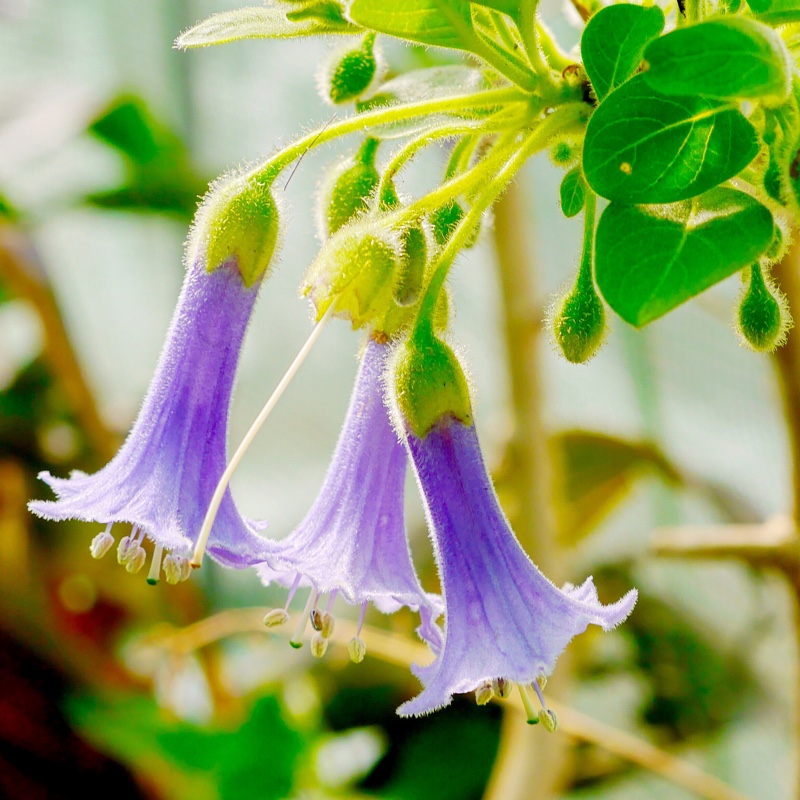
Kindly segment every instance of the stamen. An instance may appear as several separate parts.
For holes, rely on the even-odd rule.
[[[93,539],[90,546],[90,551],[93,558],[98,559],[105,555],[114,544],[115,540],[111,534],[111,530],[113,526],[114,522],[109,522],[104,531],[96,535]]]
[[[366,654],[366,645],[362,639],[358,637],[354,637],[349,643],[348,648],[349,657],[352,662],[357,664],[362,662]]]
[[[333,633],[335,625],[335,618],[327,611],[322,614],[320,633],[325,639],[329,639]]]
[[[358,623],[356,637],[360,639],[361,632],[365,617],[367,606],[367,601],[364,601],[362,604]]]
[[[191,562],[193,568],[200,567],[214,521],[233,474],[261,428],[308,355],[331,317],[336,304],[334,299],[323,316],[315,326],[305,343],[258,415],[235,452],[219,480],[215,489],[198,536]]]
[[[475,691],[476,705],[483,706],[489,703],[494,698],[494,691],[492,681],[488,681],[481,686]]]
[[[547,707],[539,680],[536,680],[531,684],[537,695],[542,708],[546,711]]]
[[[306,626],[310,616],[310,611],[316,604],[319,594],[316,590],[312,589],[309,595],[305,608],[300,617],[298,627],[295,632],[290,641],[291,646],[297,649],[303,646],[303,638]]]
[[[513,683],[503,678],[498,678],[492,682],[494,694],[503,699],[507,699],[511,694],[513,690]]]
[[[338,589],[334,589],[330,594],[326,608],[326,613],[331,613],[335,600],[338,594]]]
[[[144,565],[146,560],[146,551],[140,544],[136,544],[134,548],[131,551],[125,563],[125,567],[128,572],[132,574],[138,573]]]
[[[150,585],[156,585],[159,580],[161,569],[161,562],[163,554],[163,547],[161,544],[157,544],[154,551],[149,572],[147,578],[147,583]]]
[[[322,658],[327,650],[328,640],[319,633],[315,633],[311,640],[311,653],[316,658]]]
[[[179,562],[180,570],[180,580],[183,581],[187,580],[190,576],[191,571],[188,557],[184,556],[178,556],[177,558]]]
[[[517,686],[527,718],[528,724],[533,725],[537,724],[540,720],[539,715],[534,708],[526,686],[522,684],[518,683]]]
[[[543,712],[538,717],[547,731],[552,733],[558,728],[558,721],[555,712],[547,707],[542,691],[542,682],[546,683],[546,678],[540,674],[539,678],[533,682],[532,686],[536,693],[543,710]]]
[[[302,575],[298,572],[290,588],[284,607],[284,611],[288,612],[288,609],[293,599],[300,584],[301,579]]]
[[[181,579],[181,571],[180,558],[171,553],[164,558],[163,567],[167,583],[171,585],[176,585]]]
[[[278,627],[289,621],[289,613],[283,609],[276,608],[269,611],[263,618],[263,624],[267,627]]]
[[[316,603],[314,607],[310,613],[310,621],[313,628],[317,632],[321,631],[322,627],[322,623],[323,613],[317,608]]]

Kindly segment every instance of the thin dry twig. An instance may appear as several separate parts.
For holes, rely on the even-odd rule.
[[[637,737],[586,715],[550,698],[547,703],[558,713],[559,730],[571,738],[598,746],[641,767],[653,772],[707,800],[749,800],[745,796],[696,766]],[[150,634],[148,642],[176,654],[187,654],[235,634],[267,633],[262,620],[268,608],[244,608],[224,611],[181,629]],[[365,625],[361,634],[368,646],[368,654],[388,663],[405,668],[413,662],[424,664],[430,662],[431,654],[427,647],[398,634]],[[356,622],[338,618],[330,643],[345,647],[357,631]],[[292,633],[295,619],[281,628],[268,631],[287,638]],[[501,701],[511,706],[520,717],[525,713],[515,694],[512,699]],[[516,746],[527,749],[532,746],[524,737],[515,737]]]

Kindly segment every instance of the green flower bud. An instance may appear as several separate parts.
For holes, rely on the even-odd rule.
[[[400,260],[400,245],[396,234],[372,222],[347,226],[326,242],[308,269],[302,290],[304,296],[309,296],[317,309],[317,317],[321,318],[331,304],[335,302],[335,314],[351,319],[354,330],[386,313],[393,302],[393,289]]]
[[[395,300],[401,306],[410,306],[416,302],[422,290],[427,263],[428,249],[427,235],[420,221],[404,229],[400,234],[401,252],[400,267],[394,293]]]
[[[359,47],[336,54],[333,60],[327,64],[321,76],[321,90],[325,98],[334,104],[342,104],[356,99],[366,92],[373,82],[378,71],[378,62],[374,50],[375,33],[371,32],[365,35]]]
[[[250,287],[263,277],[272,262],[278,241],[280,228],[278,206],[271,190],[272,180],[255,177],[236,177],[213,186],[196,216],[187,251],[187,258],[191,261],[204,257],[208,270],[212,271],[226,263],[235,261],[246,286]]]
[[[361,214],[368,210],[370,198],[375,191],[380,181],[380,175],[375,165],[375,157],[379,141],[373,138],[367,138],[358,152],[335,167],[324,182],[319,199],[322,233],[325,238],[333,235],[346,224]]]
[[[558,302],[553,317],[553,331],[556,342],[564,356],[570,363],[583,363],[592,358],[601,346],[606,329],[604,304],[596,292],[590,272],[581,269],[575,284],[569,293]]]
[[[472,418],[468,384],[462,368],[454,352],[448,345],[435,335],[431,327],[423,325],[416,327],[399,351],[394,369],[395,394],[398,407],[406,423],[417,437],[422,438],[442,419],[453,417],[467,425],[471,424]]]
[[[578,157],[580,150],[576,143],[569,140],[563,139],[553,144],[550,150],[550,155],[552,162],[558,166],[565,166],[570,164]]]
[[[457,201],[451,201],[431,212],[430,219],[432,226],[434,239],[437,245],[444,246],[451,236],[465,215],[465,211]],[[479,226],[476,226],[463,247],[471,248],[477,240],[479,233]]]
[[[750,280],[737,311],[738,329],[743,343],[758,352],[772,351],[784,343],[789,329],[792,324],[791,316],[785,299],[781,293],[766,282],[759,264],[753,264],[750,269]]]

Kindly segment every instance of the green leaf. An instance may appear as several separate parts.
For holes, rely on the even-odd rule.
[[[184,32],[176,39],[175,46],[181,49],[187,49],[227,43],[244,39],[265,38],[285,38],[329,34],[357,33],[359,29],[342,18],[338,19],[330,14],[314,14],[312,9],[301,8],[287,14],[288,4],[268,0],[264,7],[248,7],[215,14]]]
[[[763,97],[787,98],[790,90],[792,68],[788,51],[777,33],[765,25],[750,19],[732,16],[708,21],[695,25],[676,29],[649,44],[644,54],[650,68],[644,75],[647,83],[661,93],[672,95],[685,95],[696,94],[719,98],[740,98],[755,99]]]
[[[366,28],[423,44],[449,48],[471,50],[475,39],[472,24],[470,4],[467,0],[400,0],[394,3],[383,0],[353,0],[349,8],[348,15],[353,22]]]
[[[756,261],[769,246],[773,235],[773,220],[769,210],[749,195],[731,188],[718,188],[699,198],[667,207],[630,206],[612,202],[605,210],[597,227],[595,247],[596,280],[604,298],[617,314],[634,326],[642,327],[735,272]]]
[[[736,175],[757,155],[759,147],[756,130],[739,111],[723,101],[695,96],[667,96],[658,92],[647,83],[644,75],[637,75],[609,95],[590,118],[586,132],[583,161],[585,176],[592,189],[601,196],[624,203],[669,203],[697,196]]]
[[[559,460],[559,480],[558,529],[564,541],[575,543],[589,533],[625,499],[639,478],[654,473],[673,485],[683,482],[677,470],[656,446],[648,442],[626,440],[591,431],[571,430],[556,435],[552,441]]]
[[[750,8],[758,18],[764,22],[772,25],[785,24],[800,21],[800,0],[748,0]]]
[[[623,83],[634,74],[642,61],[644,48],[653,39],[659,36],[665,24],[664,14],[658,6],[645,7],[623,3],[602,8],[589,19],[581,39],[581,50],[584,66],[597,96],[600,101],[615,88]]]
[[[563,214],[569,218],[573,217],[580,213],[584,207],[586,195],[586,186],[581,169],[580,167],[575,167],[565,174],[560,186],[560,201]]]

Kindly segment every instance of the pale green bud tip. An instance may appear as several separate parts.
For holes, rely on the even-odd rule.
[[[264,276],[273,260],[279,237],[279,213],[277,204],[271,190],[271,181],[257,178],[235,178],[214,189],[198,215],[196,236],[200,237],[205,245],[207,270],[212,271],[227,263],[235,263],[247,288],[252,286]]]
[[[277,608],[268,612],[263,619],[263,624],[267,627],[278,627],[289,621],[289,613],[283,609]]]
[[[557,305],[553,320],[553,332],[556,343],[567,360],[572,363],[584,363],[593,357],[602,345],[606,329],[604,305],[598,295],[591,280],[584,280],[580,276],[574,287]]]
[[[360,663],[364,660],[367,650],[366,645],[362,639],[356,637],[351,639],[348,646],[348,652],[350,659],[353,663]]]
[[[741,300],[737,313],[738,329],[743,342],[755,351],[762,352],[772,351],[783,344],[792,325],[792,319],[784,296],[765,281],[760,266],[752,265],[750,272],[750,279],[748,287]]]
[[[354,330],[386,313],[393,301],[392,292],[399,260],[399,246],[396,235],[384,230],[377,224],[352,229],[348,227],[327,242],[309,268],[303,285],[303,294],[310,297],[316,308],[318,319],[322,317],[331,304],[335,302],[335,313],[351,320]]]
[[[406,424],[417,437],[424,438],[431,429],[443,419],[454,418],[466,425],[472,424],[471,406],[467,379],[453,350],[426,326],[415,330],[400,350],[395,366],[395,388],[398,407]]]
[[[372,83],[378,71],[378,62],[374,50],[375,33],[369,33],[364,38],[360,46],[337,56],[327,70],[323,91],[332,104],[341,104],[354,100],[366,92]]]

